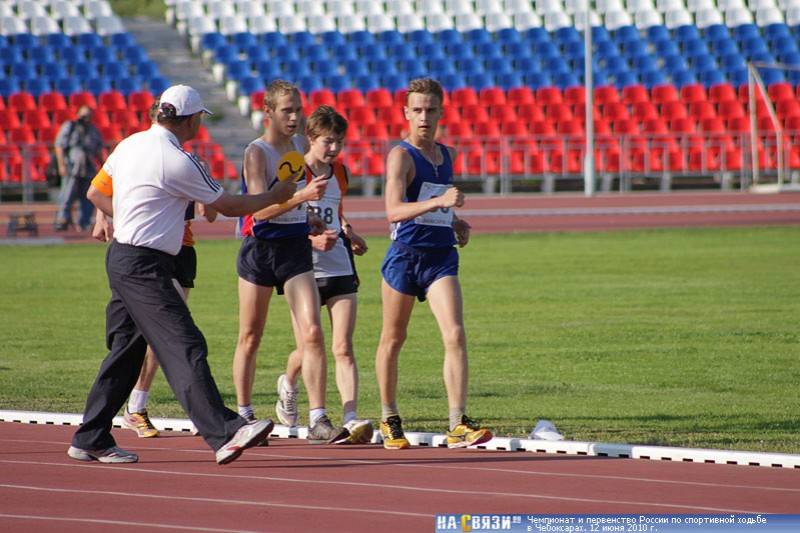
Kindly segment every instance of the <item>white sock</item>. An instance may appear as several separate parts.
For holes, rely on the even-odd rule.
[[[343,415],[343,424],[346,424],[351,421],[357,419],[357,415],[355,411],[345,411]]]
[[[149,393],[149,391],[144,391],[136,389],[133,389],[130,395],[127,409],[129,413],[133,413],[140,412],[146,409]]]
[[[319,419],[326,414],[326,410],[323,406],[323,408],[318,408],[310,409],[309,414],[309,428],[314,426]]]
[[[238,405],[238,411],[239,415],[247,419],[254,417],[254,412],[251,404],[246,405]]]

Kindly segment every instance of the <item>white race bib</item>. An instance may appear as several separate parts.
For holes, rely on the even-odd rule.
[[[320,217],[325,223],[328,229],[336,230],[338,233],[341,229],[341,224],[339,216],[339,207],[340,199],[338,195],[329,195],[325,194],[320,200],[309,202],[309,205],[316,215]]]
[[[427,212],[419,216],[414,219],[416,224],[445,227],[452,227],[453,213],[452,208],[439,208],[432,211]],[[452,185],[429,183],[431,182],[423,182],[421,186],[417,201],[423,201],[443,195]]]

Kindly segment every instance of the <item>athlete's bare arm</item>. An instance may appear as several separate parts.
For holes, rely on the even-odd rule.
[[[304,188],[296,192],[287,202],[276,205],[270,206],[258,212],[255,216],[257,220],[266,220],[270,219],[297,208],[302,204],[306,202],[321,199],[327,186],[328,180],[323,177],[318,177],[309,182]]]
[[[385,203],[387,218],[390,222],[398,222],[411,219],[433,210],[441,208],[460,207],[463,203],[463,194],[455,187],[449,188],[443,195],[419,202],[407,202],[403,201],[406,188],[414,178],[414,169],[413,160],[406,150],[399,146],[392,149],[387,159],[385,194]]]
[[[102,212],[110,217],[113,217],[113,205],[112,198],[104,194],[93,185],[90,186],[87,192],[87,198]]]
[[[218,213],[214,208],[201,203],[197,203],[196,206],[197,214],[205,218],[210,222],[214,222],[216,220]]]

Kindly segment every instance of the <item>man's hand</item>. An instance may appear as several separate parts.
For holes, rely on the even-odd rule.
[[[368,247],[366,241],[359,235],[350,229],[346,236],[350,239],[351,244],[351,248],[354,254],[359,256],[363,255],[368,251]]]
[[[471,227],[465,220],[461,219],[455,219],[453,222],[453,229],[455,233],[457,243],[460,247],[464,247],[468,242],[470,237],[470,233]]]
[[[324,194],[329,180],[324,177],[316,177],[303,188],[301,192],[303,196],[303,201],[313,201],[320,200]]]
[[[338,234],[335,230],[327,229],[316,235],[311,235],[310,238],[313,248],[324,252],[332,249],[338,239]]]
[[[437,198],[441,201],[440,202],[439,208],[461,207],[464,203],[464,196],[462,192],[455,187],[451,187],[442,195]]]
[[[113,228],[104,214],[98,210],[96,216],[95,223],[92,232],[92,237],[102,242],[107,242],[113,237]]]
[[[323,220],[317,215],[309,212],[308,219],[308,223],[310,227],[310,235],[314,236],[322,234],[327,228],[327,226]]]

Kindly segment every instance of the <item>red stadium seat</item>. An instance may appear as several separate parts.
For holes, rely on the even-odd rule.
[[[522,87],[515,87],[508,90],[507,97],[507,103],[516,107],[518,107],[524,104],[529,104],[535,101],[534,93],[529,87],[526,86]]]
[[[119,127],[109,124],[109,125],[98,128],[103,139],[106,143],[115,144],[122,140],[122,133]]]
[[[384,157],[380,154],[371,154],[368,159],[366,171],[368,176],[381,176],[385,174],[385,164]]]
[[[459,139],[471,138],[473,135],[471,123],[463,122],[458,123],[453,123],[447,126],[447,130],[448,136]]]
[[[110,125],[110,121],[108,113],[101,109],[99,109],[94,111],[93,118],[93,122],[98,128]]]
[[[514,109],[515,108],[505,105],[498,105],[489,108],[489,113],[490,119],[501,124],[508,122],[513,122],[517,120],[517,114]]]
[[[690,103],[707,100],[706,91],[703,85],[697,84],[690,84],[682,87],[680,93],[681,99],[688,103]]]
[[[657,85],[652,88],[651,93],[651,101],[657,104],[663,104],[667,102],[679,101],[679,95],[677,89],[672,85]]]
[[[767,92],[770,98],[774,101],[779,101],[789,99],[795,99],[794,92],[790,83],[776,83],[768,86]]]
[[[97,102],[93,94],[89,92],[85,91],[72,93],[69,97],[69,103],[70,107],[76,108],[76,109],[83,105],[85,105],[93,109],[97,108]]]
[[[563,102],[562,93],[557,87],[548,86],[550,87],[541,87],[536,90],[536,101],[541,105],[547,106],[553,104],[559,104]]]
[[[553,121],[558,120],[562,120],[574,118],[571,109],[568,104],[562,103],[552,103],[545,106],[545,114],[547,118]]]
[[[28,110],[23,113],[23,123],[31,129],[36,130],[52,126],[49,116],[45,110],[36,108]]]
[[[23,144],[31,144],[36,142],[36,139],[31,129],[23,125],[23,126],[16,128],[10,130],[8,138],[10,142],[18,145]]]
[[[498,87],[487,87],[480,90],[478,99],[481,104],[487,107],[503,106],[507,105],[507,100],[506,95],[502,88]]]
[[[737,95],[736,90],[730,84],[724,83],[726,84],[718,84],[709,88],[708,95],[710,101],[719,103],[720,102],[730,100],[737,100]]]
[[[323,88],[318,90],[312,91],[309,96],[310,106],[315,109],[322,105],[336,106],[336,98],[333,92],[328,89]],[[261,100],[263,107],[263,94]]]
[[[250,107],[252,111],[259,111],[263,110],[264,102],[265,91],[256,91],[250,94]]]
[[[364,106],[366,103],[363,93],[357,89],[352,88],[350,89],[346,89],[338,93],[337,98],[338,106],[344,110]]]
[[[686,118],[688,115],[684,103],[676,100],[677,101],[670,101],[664,102],[661,106],[661,116],[671,120],[682,118]]]
[[[615,86],[611,85],[607,85],[594,88],[594,101],[596,105],[603,106],[610,103],[619,101],[620,97],[619,93]]]
[[[4,130],[8,130],[16,128],[19,128],[21,124],[18,115],[16,111],[12,109],[8,109],[0,111],[0,129]]]
[[[745,116],[744,110],[740,102],[736,99],[719,101],[717,105],[717,115],[727,120]]]
[[[5,100],[1,95],[0,97],[0,111],[5,110],[6,108]]]
[[[667,124],[659,117],[656,117],[645,120],[643,123],[642,132],[652,134],[665,134],[669,133],[669,129],[667,128]]]
[[[658,111],[653,103],[647,99],[642,101],[639,101],[633,104],[632,109],[633,113],[631,115],[641,122],[651,119],[660,117]]]
[[[62,110],[67,108],[67,104],[63,94],[56,92],[47,92],[49,93],[44,93],[39,96],[39,106],[46,111],[51,114],[58,110]]]
[[[363,128],[363,136],[368,139],[374,139],[382,141],[388,141],[390,137],[386,125],[381,122],[374,122],[370,124],[366,124]]]
[[[495,139],[499,139],[500,135],[500,130],[497,123],[493,121],[488,121],[486,122],[482,122],[475,124],[474,129],[474,133],[476,137],[488,138]]]
[[[714,117],[708,117],[700,120],[700,127],[701,131],[708,133],[724,133],[726,130],[726,126],[722,118]]]
[[[612,102],[603,106],[603,118],[604,118],[612,122],[630,118],[627,107],[623,102]]]
[[[518,119],[531,123],[535,121],[540,121],[545,119],[544,113],[538,104],[531,102],[526,104],[522,104],[518,107],[517,112]]]
[[[391,92],[384,88],[377,88],[367,92],[366,97],[367,103],[374,108],[386,107],[390,107],[394,105]]]
[[[692,101],[689,105],[689,112],[690,116],[699,121],[708,118],[716,117],[716,112],[713,103],[703,100],[699,100],[697,101]]]
[[[14,93],[8,96],[7,99],[8,108],[13,109],[20,113],[26,111],[36,109],[37,107],[36,101],[30,93],[22,91],[23,92]]]
[[[562,121],[558,121],[556,125],[556,132],[561,135],[565,135],[575,137],[583,136],[584,132],[583,126],[580,120],[572,118],[574,119],[567,119]]]
[[[100,94],[98,100],[98,104],[109,111],[113,111],[125,109],[129,106],[124,97],[119,91],[109,91]]]
[[[461,108],[471,106],[475,106],[479,104],[478,95],[474,89],[470,87],[461,87],[453,90],[450,96],[450,100],[452,104]]]
[[[69,120],[74,120],[76,117],[75,113],[76,109],[71,108],[70,108],[56,110],[53,114],[52,123],[58,126]]]
[[[639,133],[639,128],[636,120],[628,118],[622,118],[611,122],[612,128],[615,134],[622,135],[634,135]]]
[[[505,136],[518,137],[526,136],[528,132],[527,126],[525,122],[521,120],[515,120],[517,121],[501,122],[501,134]]]
[[[785,99],[776,102],[776,111],[779,117],[784,118],[790,116],[800,115],[800,102],[794,99]]]
[[[395,105],[402,108],[406,103],[407,89],[403,88],[395,91],[393,95],[393,100]]]
[[[650,101],[650,98],[645,87],[641,85],[630,85],[623,88],[622,95],[622,101],[629,105],[632,105],[638,102]]]
[[[150,109],[155,99],[149,91],[136,91],[128,94],[128,105],[133,111],[140,112],[149,112]],[[263,101],[263,93],[262,95],[262,103]],[[260,109],[260,105],[258,109]]]
[[[555,129],[553,123],[545,119],[540,120],[536,120],[529,123],[529,128],[532,134],[538,136],[551,136],[555,134]]]
[[[473,124],[489,121],[489,116],[486,108],[479,104],[475,104],[466,106],[461,109],[461,113],[462,119]]]
[[[45,143],[49,145],[53,144],[57,135],[60,126],[55,125],[53,126],[47,127],[39,129],[36,133],[37,138],[39,142]],[[1,139],[0,142],[4,142]]]

